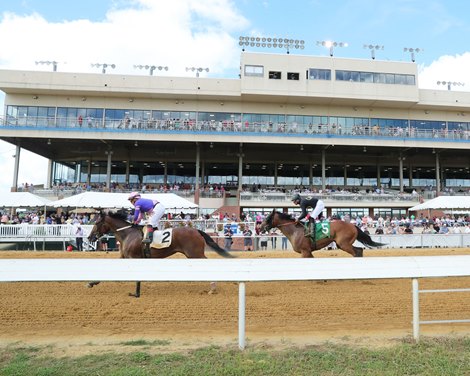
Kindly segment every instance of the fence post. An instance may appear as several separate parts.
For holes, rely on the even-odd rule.
[[[239,348],[242,350],[246,349],[245,348],[245,282],[239,282]]]
[[[419,314],[419,288],[418,279],[413,277],[412,282],[412,297],[413,305],[412,303],[413,309],[413,336],[415,341],[418,342],[419,340],[419,327],[420,323]]]

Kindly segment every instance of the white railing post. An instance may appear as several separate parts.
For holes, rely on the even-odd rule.
[[[239,347],[241,350],[245,349],[245,295],[245,282],[239,282]]]
[[[412,282],[412,295],[413,305],[412,303],[413,309],[413,336],[415,341],[418,342],[419,340],[419,327],[420,323],[419,314],[419,288],[418,279],[413,277]]]

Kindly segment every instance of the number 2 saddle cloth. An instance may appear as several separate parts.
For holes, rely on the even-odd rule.
[[[169,228],[162,231],[158,231],[158,230],[153,231],[152,242],[150,245],[151,248],[155,248],[159,249],[166,248],[170,246],[172,242],[172,235],[173,229]]]

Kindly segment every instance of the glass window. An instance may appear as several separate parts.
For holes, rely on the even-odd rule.
[[[414,75],[406,75],[406,84],[410,85],[414,85],[416,84],[415,77]]]
[[[309,71],[309,80],[331,80],[331,70],[327,69],[318,69],[310,68]]]
[[[374,79],[374,83],[380,83],[385,84],[386,82],[386,75],[383,73],[374,73],[373,75]]]
[[[386,75],[385,73],[386,83],[389,84],[394,84],[395,82],[395,76],[396,75],[387,73]]]
[[[274,79],[278,80],[281,79],[282,75],[280,71],[269,71],[269,79]]]
[[[287,79],[290,80],[299,80],[299,73],[289,72],[287,74]]]
[[[360,82],[367,82],[372,83],[373,81],[373,73],[369,72],[360,72]]]
[[[245,73],[244,71],[245,76],[263,77],[264,75],[264,68],[263,66],[251,65],[245,65]]]

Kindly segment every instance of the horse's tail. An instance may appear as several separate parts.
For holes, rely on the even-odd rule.
[[[355,226],[357,230],[358,233],[357,238],[358,241],[369,247],[377,247],[382,246],[387,244],[383,243],[375,242],[369,235],[364,232],[357,226]]]
[[[207,245],[210,247],[220,255],[227,258],[234,258],[236,257],[218,245],[208,234],[203,231],[198,229],[197,231],[199,232],[204,239]]]

